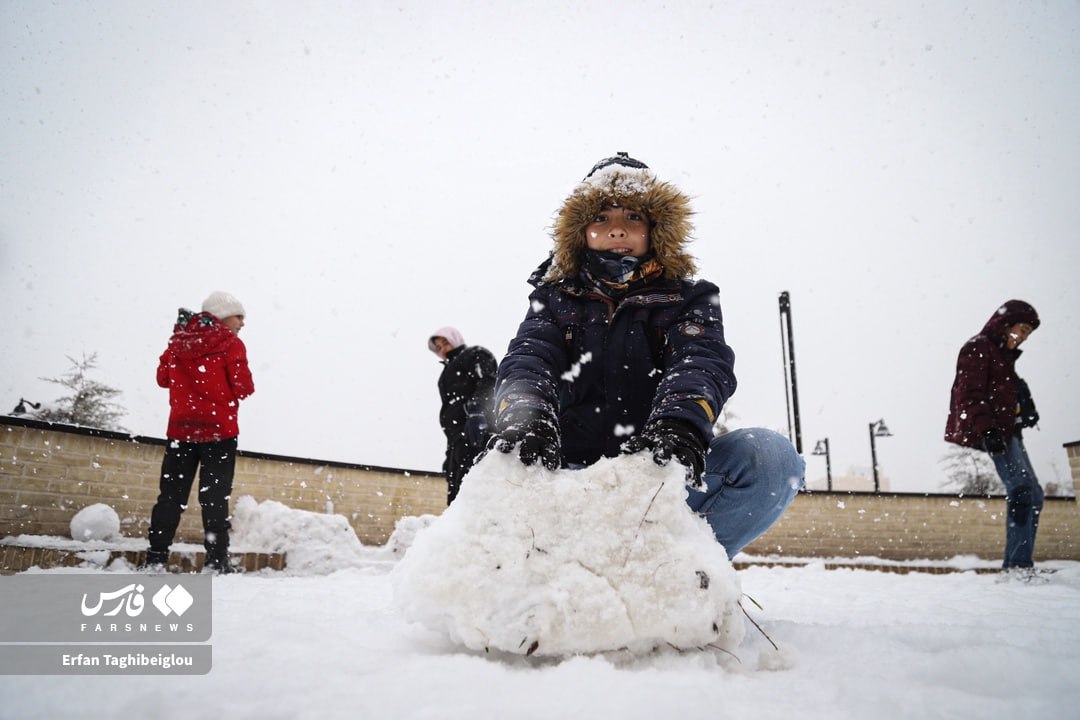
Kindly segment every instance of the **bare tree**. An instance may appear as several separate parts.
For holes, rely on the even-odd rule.
[[[65,396],[36,413],[36,418],[45,421],[58,422],[115,431],[127,431],[117,422],[127,411],[112,400],[122,392],[88,377],[88,372],[96,368],[97,353],[87,356],[84,352],[81,362],[67,355],[68,359],[72,364],[72,368],[61,378],[39,378],[67,388],[72,391],[71,395]]]
[[[940,460],[946,471],[947,480],[942,483],[942,487],[956,487],[961,494],[974,495],[1005,494],[1005,487],[987,453],[951,444],[948,451]]]

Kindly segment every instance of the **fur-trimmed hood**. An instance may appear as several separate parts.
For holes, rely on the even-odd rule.
[[[672,184],[658,180],[648,167],[633,167],[615,162],[605,165],[603,160],[598,167],[577,186],[558,211],[553,230],[554,249],[543,280],[551,282],[575,278],[580,270],[582,252],[586,247],[585,229],[605,205],[615,205],[644,213],[650,220],[649,240],[651,252],[664,269],[664,277],[670,279],[688,279],[696,273],[695,261],[686,248],[692,234],[690,199]]]

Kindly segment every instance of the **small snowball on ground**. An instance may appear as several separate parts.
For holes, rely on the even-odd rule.
[[[762,650],[758,658],[757,669],[763,671],[776,671],[789,670],[795,667],[798,663],[798,651],[793,647],[782,644],[780,644],[775,648],[770,646]]]
[[[120,520],[118,515],[112,507],[102,503],[97,503],[83,508],[75,514],[70,523],[70,530],[72,539],[81,541],[96,540],[108,540],[120,536]]]

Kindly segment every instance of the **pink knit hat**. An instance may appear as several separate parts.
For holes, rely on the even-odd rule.
[[[438,329],[429,336],[428,346],[431,351],[437,354],[437,350],[434,343],[435,337],[443,337],[451,344],[452,348],[457,348],[464,344],[463,338],[459,330],[453,327],[446,326]]]

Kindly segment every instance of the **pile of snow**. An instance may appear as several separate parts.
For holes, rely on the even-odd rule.
[[[327,574],[346,567],[355,567],[371,561],[371,557],[344,516],[335,514],[325,514],[295,509],[270,499],[260,503],[250,496],[242,496],[236,502],[232,517],[231,546],[235,547],[256,547],[269,552],[286,553],[287,570],[292,574]]]
[[[70,525],[71,538],[80,541],[103,540],[110,540],[120,536],[120,518],[113,508],[103,503],[97,503],[85,507],[76,513],[71,520]]]
[[[419,516],[406,516],[399,519],[395,524],[394,530],[386,545],[387,551],[395,558],[401,558],[414,542],[417,535],[435,521],[438,516],[427,514]]]
[[[745,626],[739,602],[741,590],[737,574],[706,523],[686,506],[683,468],[675,463],[660,469],[646,453],[604,460],[586,469],[549,472],[538,466],[524,467],[514,455],[490,453],[468,474],[454,503],[421,533],[391,573],[395,602],[403,616],[474,650],[498,650],[514,654],[559,656],[620,650],[646,653],[662,645],[685,648],[710,646],[733,652],[743,638]]]

